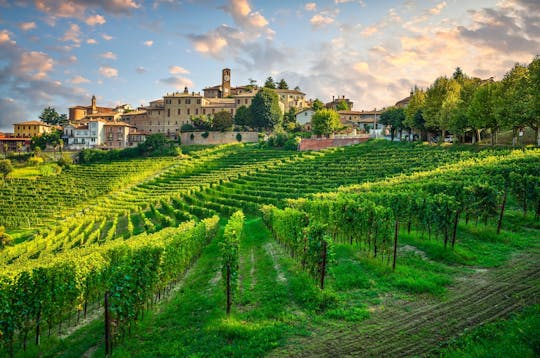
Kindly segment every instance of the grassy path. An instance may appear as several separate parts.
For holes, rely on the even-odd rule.
[[[400,306],[390,306],[383,312],[378,314],[356,326],[347,327],[337,331],[328,331],[309,338],[297,339],[285,347],[272,352],[271,356],[296,356],[300,357],[349,356],[400,357],[423,355],[431,353],[445,342],[462,333],[464,329],[478,326],[505,317],[510,313],[530,305],[540,303],[540,247],[536,246],[527,253],[520,254],[503,267],[486,271],[480,270],[461,280],[450,289],[446,300],[442,302],[434,300],[413,302]]]

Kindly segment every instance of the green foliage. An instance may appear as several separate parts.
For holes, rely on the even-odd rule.
[[[234,117],[234,124],[239,126],[246,127],[250,127],[252,124],[252,119],[251,112],[249,108],[243,105],[236,110],[236,113]]]
[[[276,85],[272,77],[270,75],[266,80],[264,84],[264,88],[272,89],[276,89]]]
[[[195,129],[194,125],[190,124],[191,123],[186,123],[181,126],[181,131],[183,132],[187,132],[195,130]]]
[[[318,111],[324,109],[324,103],[317,98],[313,101],[312,108],[313,110]]]
[[[405,127],[405,112],[403,108],[390,107],[381,114],[379,123],[384,124],[382,125],[390,126],[391,138],[393,140],[397,131],[402,131]]]
[[[2,159],[4,160],[0,160],[0,172],[5,182],[5,180],[9,174],[13,171],[13,167],[10,160],[8,159]]]
[[[268,88],[262,88],[255,96],[250,107],[251,116],[253,121],[253,127],[260,130],[265,129],[270,130],[279,126],[282,120],[283,115],[279,105],[279,100],[276,92]]]
[[[287,83],[284,79],[282,79],[278,82],[277,87],[278,89],[282,89],[286,90],[290,88],[289,87]]]
[[[446,134],[447,129],[451,127],[452,122],[455,118],[456,112],[460,98],[461,85],[457,80],[444,77],[439,77],[428,89],[426,92],[426,96],[425,105],[423,113],[426,127],[437,131],[441,131],[440,141],[442,141]]]
[[[237,211],[232,215],[227,224],[223,236],[223,241],[220,245],[222,260],[222,276],[227,298],[227,304],[226,309],[228,315],[231,309],[232,301],[236,291],[238,282],[239,258],[239,253],[238,253],[244,225],[244,215],[241,211]]]
[[[323,135],[327,136],[333,133],[341,127],[341,123],[339,119],[339,115],[336,111],[329,109],[323,109],[316,112],[312,117],[312,130],[314,134],[319,135]]]
[[[44,151],[48,145],[55,147],[59,146],[62,139],[61,140],[62,131],[55,130],[50,133],[45,133],[39,136],[31,138],[31,147],[35,149],[39,148]]]
[[[63,126],[67,124],[68,122],[67,115],[65,114],[60,114],[52,107],[46,107],[42,112],[39,117],[39,119],[48,124],[53,125],[59,125]]]
[[[232,115],[230,112],[224,111],[219,111],[213,116],[212,130],[224,132],[225,131],[231,131],[233,126],[233,120]]]
[[[212,117],[204,115],[199,115],[201,116],[192,117],[191,120],[192,122],[194,127],[198,130],[208,130],[212,129],[213,120]]]
[[[241,133],[237,133],[236,138],[237,141],[240,142],[242,141],[242,137]]]
[[[350,108],[347,102],[343,99],[338,103],[336,107],[336,111],[349,111],[350,109]]]

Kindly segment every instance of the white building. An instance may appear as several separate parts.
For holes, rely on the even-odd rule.
[[[303,126],[311,122],[312,117],[316,111],[311,108],[308,108],[301,111],[296,114],[296,122]]]
[[[96,120],[91,120],[85,125],[78,125],[70,124],[64,127],[64,132],[63,137],[67,143],[67,148],[77,150],[88,148],[93,148],[104,144],[105,138],[104,126],[108,121],[101,119],[94,119]]]

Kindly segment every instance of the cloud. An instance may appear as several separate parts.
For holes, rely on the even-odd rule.
[[[109,35],[105,34],[102,34],[101,36],[105,41],[109,41],[113,39],[113,37]]]
[[[106,59],[112,60],[116,60],[117,59],[117,55],[112,52],[108,51],[110,52],[107,52],[100,54],[100,57]]]
[[[172,74],[189,74],[190,72],[182,67],[178,66],[170,66],[169,69],[169,73]]]
[[[137,67],[135,71],[139,74],[142,74],[147,72],[147,71],[144,67],[140,66],[138,67]]]
[[[161,79],[157,82],[168,87],[172,87],[177,90],[183,90],[185,86],[189,88],[193,87],[193,82],[189,79],[188,78],[171,76],[167,78]]]
[[[3,44],[9,44],[13,45],[17,43],[13,40],[11,40],[10,33],[8,30],[1,30],[0,33],[0,45]]]
[[[91,81],[86,78],[82,76],[78,75],[74,77],[69,81],[73,84],[89,83]]]
[[[70,24],[70,26],[68,30],[66,30],[66,31],[61,39],[61,41],[68,42],[73,42],[76,47],[80,46],[81,41],[80,37],[81,33],[79,25],[75,24]]]
[[[108,66],[100,66],[99,68],[99,72],[101,76],[108,78],[113,78],[118,76],[118,70],[115,68]]]
[[[241,29],[248,30],[253,30],[257,31],[267,26],[268,22],[264,16],[260,12],[256,11],[252,11],[251,7],[248,0],[230,0],[229,5],[224,8],[227,12],[229,12],[233,18],[235,22]]]
[[[35,22],[21,22],[23,23],[19,23],[19,28],[23,31],[28,31],[36,28],[37,27]]]
[[[327,16],[320,14],[315,14],[310,20],[310,22],[314,28],[320,28],[330,24],[334,22],[334,18],[329,16]]]
[[[23,73],[29,75],[33,79],[42,79],[47,77],[47,73],[51,71],[54,67],[54,63],[53,59],[43,52],[31,51],[29,52],[23,52],[20,57],[17,65],[19,73]]]
[[[91,38],[90,38],[86,40],[86,43],[89,44],[93,45],[98,43],[95,39]]]
[[[428,10],[428,12],[432,15],[438,15],[442,10],[442,9],[446,7],[447,5],[446,1],[444,1],[438,4],[434,7]]]
[[[106,21],[104,17],[100,15],[96,14],[96,15],[88,17],[85,22],[89,25],[92,26],[98,25],[102,25],[106,23]]]
[[[153,40],[148,40],[146,41],[142,44],[146,46],[149,47],[153,46],[154,42]]]
[[[317,4],[313,2],[309,2],[311,3],[306,3],[304,7],[306,11],[315,11],[317,7]]]
[[[37,9],[48,14],[52,17],[70,18],[75,18],[84,19],[85,13],[89,8],[96,9],[101,9],[106,12],[116,15],[123,14],[129,14],[134,10],[139,8],[141,5],[132,0],[73,0],[69,1],[59,0],[35,0],[35,5]]]

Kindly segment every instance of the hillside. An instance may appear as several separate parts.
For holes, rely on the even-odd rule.
[[[283,355],[363,354],[405,356],[430,352],[465,329],[484,323],[538,302],[538,249],[540,229],[534,215],[537,196],[540,152],[466,147],[440,147],[371,141],[363,145],[312,152],[291,152],[236,145],[187,149],[182,157],[75,166],[55,177],[15,180],[1,188],[2,223],[13,233],[25,229],[15,245],[1,250],[2,281],[0,299],[12,309],[0,312],[0,322],[21,308],[5,294],[25,295],[28,307],[35,307],[24,316],[15,313],[17,324],[0,326],[4,333],[13,326],[13,343],[18,356],[33,356],[40,352],[70,356],[103,355],[103,321],[95,320],[77,330],[68,327],[84,315],[98,318],[104,290],[111,292],[112,282],[126,288],[117,292],[122,299],[138,294],[134,312],[128,303],[117,303],[129,313],[120,322],[113,350],[118,356],[194,355],[213,356],[236,355],[259,356],[269,353]],[[325,290],[321,291],[286,244],[261,222],[261,205],[271,204],[284,209],[296,199],[316,194],[312,199],[344,195],[354,197],[356,191],[380,189],[380,193],[407,192],[404,188],[446,177],[476,185],[494,196],[493,206],[500,205],[503,193],[494,180],[506,169],[528,179],[526,168],[532,169],[529,213],[522,215],[521,196],[510,191],[501,235],[495,234],[498,216],[492,213],[479,221],[480,211],[471,214],[474,220],[459,220],[455,248],[443,248],[440,233],[427,238],[417,224],[401,227],[396,272],[390,266],[390,245],[374,257],[361,242],[351,244],[334,236],[334,253]],[[239,208],[247,215],[239,256],[239,287],[231,317],[225,317],[219,248],[226,219]],[[65,301],[35,300],[21,277],[36,283],[40,275],[52,275],[80,281],[73,289],[57,292]],[[31,343],[41,311],[52,319],[42,322],[42,332],[54,326],[67,341],[59,344],[58,338],[41,336],[41,347]],[[131,284],[124,278],[132,274],[150,281]],[[510,258],[516,268],[513,272],[505,268]],[[34,308],[51,304],[50,313]],[[453,323],[439,320],[447,314]],[[8,353],[9,335],[3,335]],[[213,233],[219,216],[218,236]],[[45,282],[42,294],[50,291]],[[504,292],[513,292],[508,300]]]

